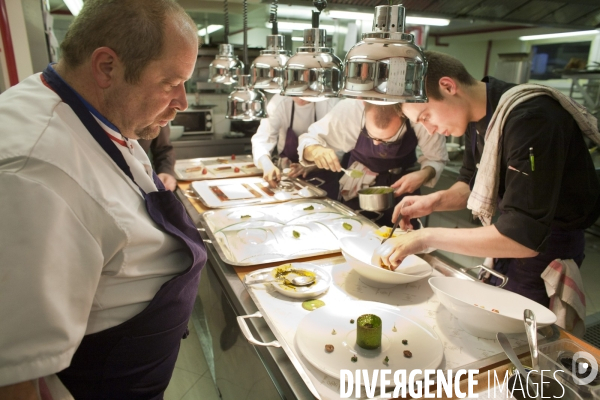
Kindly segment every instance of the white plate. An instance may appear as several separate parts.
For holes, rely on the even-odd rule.
[[[552,324],[556,321],[556,315],[550,310],[538,303],[516,293],[477,281],[472,281],[450,277],[434,277],[429,279],[429,284],[443,305],[456,317],[463,328],[474,336],[491,339],[495,338],[497,332],[510,333],[521,333],[525,331],[523,320],[523,313],[526,308],[534,311],[538,328]]]
[[[443,359],[443,346],[441,341],[431,329],[402,315],[397,308],[377,302],[351,301],[337,304],[328,304],[308,314],[301,320],[295,336],[296,343],[302,355],[315,367],[326,374],[339,379],[341,369],[355,370],[366,369],[371,377],[373,370],[386,369],[396,370],[433,369],[437,368]],[[376,350],[365,350],[356,345],[356,320],[362,314],[374,314],[382,318],[382,347]],[[325,344],[331,344],[335,347],[333,353],[326,353]],[[412,358],[406,358],[403,354],[404,349],[412,352]],[[356,362],[350,361],[354,354],[358,357]],[[384,363],[385,356],[389,357],[388,364]],[[402,344],[403,339],[408,341],[407,345]],[[395,325],[396,332],[392,331]],[[349,322],[354,318],[354,323]],[[334,329],[336,334],[331,334]]]
[[[291,287],[283,284],[272,282],[274,283],[267,283],[272,286],[276,291],[286,296],[294,298],[313,298],[327,291],[331,284],[332,279],[330,274],[324,269],[314,264],[308,263],[291,263],[292,267],[296,269],[300,269],[314,272],[316,275],[316,280],[313,285],[304,287]],[[261,279],[272,276],[272,272],[275,268],[268,268],[259,270],[245,276],[245,282],[249,284],[252,280]]]

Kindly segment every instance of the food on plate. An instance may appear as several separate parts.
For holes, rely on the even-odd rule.
[[[403,339],[402,342],[402,344],[407,345],[408,343],[409,342],[405,339]]]
[[[353,362],[357,362],[357,357],[358,356],[354,355],[351,357],[351,361]]]
[[[231,157],[232,160],[235,160],[236,158],[235,154],[232,154]]]
[[[219,171],[231,169],[231,166],[222,166],[224,167],[218,167],[214,169],[218,171]]]
[[[377,235],[383,238],[387,238],[389,237],[392,230],[392,228],[387,226],[383,226],[373,232]],[[393,237],[396,237],[406,233],[401,230],[397,229],[394,232]]]
[[[391,267],[385,264],[381,259],[380,257],[379,261],[380,267],[387,270],[392,271]]]
[[[251,163],[253,164],[248,164],[242,167],[247,168],[257,168],[255,164]]]
[[[239,218],[243,219],[247,218],[251,218],[251,216],[249,215],[243,215]]]
[[[389,362],[389,358],[387,355],[384,359],[384,363],[387,364]]]
[[[215,160],[219,163],[224,164],[226,164],[230,162],[226,159],[221,158],[217,158],[217,160]]]
[[[314,299],[310,299],[303,302],[302,305],[303,308],[309,311],[313,311],[321,307],[325,306],[325,302],[321,300]]]
[[[397,332],[397,329],[395,325],[394,325],[392,329],[393,332]]]
[[[331,333],[332,335],[336,335],[337,333],[334,328]]]
[[[314,210],[314,206],[312,205],[309,206],[302,209],[306,211],[310,211]]]
[[[355,320],[353,319],[351,319],[350,322],[352,324],[354,324]]]
[[[343,228],[349,231],[351,231],[353,228],[351,224],[344,222],[342,226],[343,226]]]
[[[325,351],[328,353],[330,353],[334,351],[334,346],[330,344],[326,344],[325,347]]]
[[[235,167],[234,170],[235,173],[239,173],[240,172],[240,168],[239,167]]]
[[[204,168],[203,167],[201,164],[200,166],[190,167],[185,169],[185,172],[193,172],[200,171]]]
[[[204,175],[206,175],[208,172],[207,168],[203,168],[202,173]]]
[[[294,238],[298,238],[300,237],[300,233],[294,230],[292,232]]]
[[[499,314],[499,312],[496,308],[495,310],[493,307],[491,311]]]
[[[356,344],[360,347],[368,350],[372,350],[381,347],[382,337],[382,321],[379,316],[372,314],[364,314],[359,316],[357,320]]]
[[[406,358],[410,358],[412,357],[412,353],[408,350],[404,350],[403,353]]]

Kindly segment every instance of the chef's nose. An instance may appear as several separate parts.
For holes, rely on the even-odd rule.
[[[180,111],[184,111],[188,108],[188,104],[184,83],[182,83],[176,87],[174,93],[175,97],[171,102],[171,106],[176,109]]]

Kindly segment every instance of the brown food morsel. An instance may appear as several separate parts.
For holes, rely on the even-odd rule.
[[[326,344],[325,347],[325,351],[328,353],[330,353],[334,351],[334,346],[330,344]]]
[[[408,350],[404,350],[403,353],[406,358],[410,358],[412,357],[412,353]]]
[[[408,343],[409,342],[405,339],[403,339],[402,342],[402,344],[407,345]]]

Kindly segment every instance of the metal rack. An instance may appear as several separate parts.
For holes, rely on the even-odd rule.
[[[565,73],[563,74],[563,78],[570,79],[572,80],[569,96],[577,100],[583,99],[583,105],[593,114],[597,116],[600,114],[600,70],[596,71],[584,71]],[[577,94],[582,97],[574,97],[574,94]],[[587,83],[583,83],[582,80],[587,80]]]

